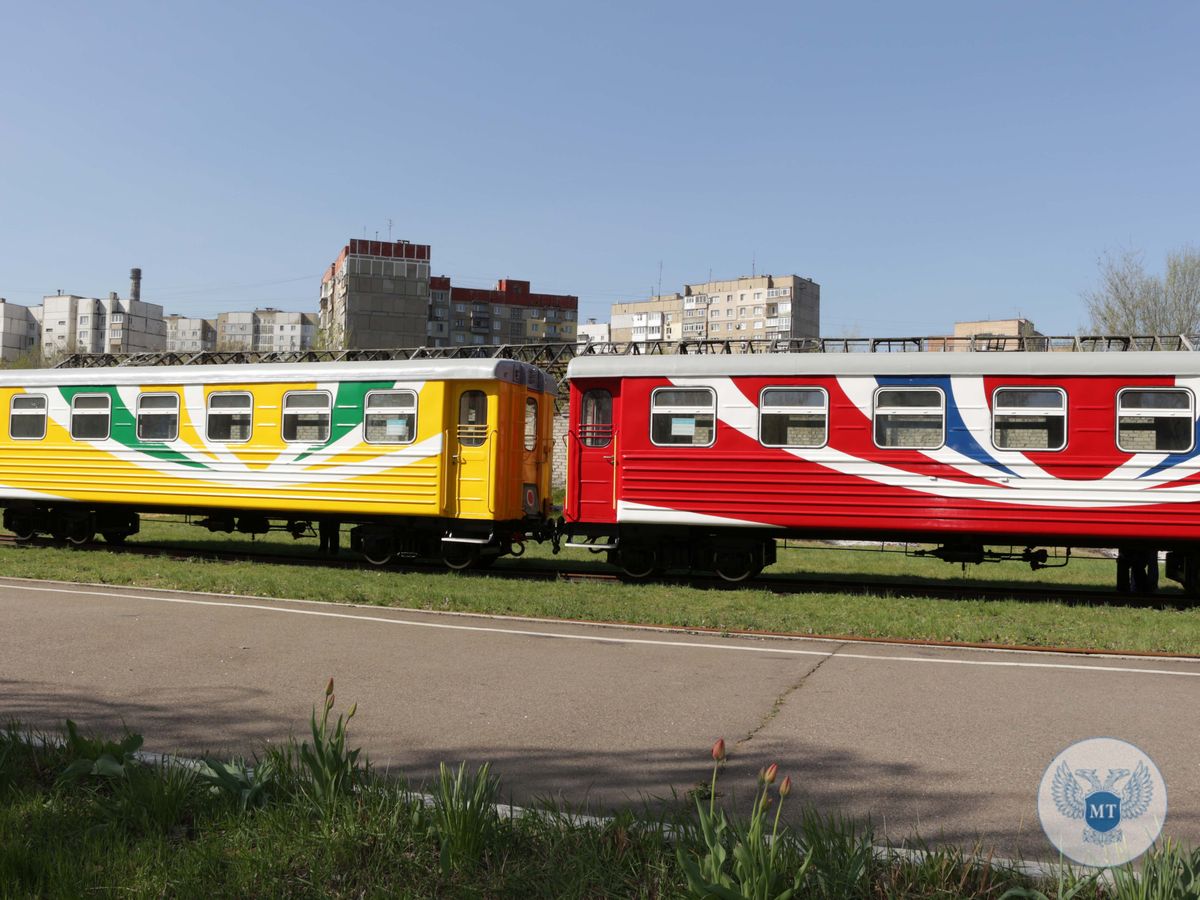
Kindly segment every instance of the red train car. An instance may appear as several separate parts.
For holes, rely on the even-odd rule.
[[[1118,586],[1148,592],[1157,584],[1158,552],[1168,550],[1167,573],[1194,592],[1200,584],[1200,443],[1197,439],[1197,390],[1200,386],[1200,355],[1183,352],[1023,353],[941,353],[579,357],[570,364],[569,470],[564,527],[569,544],[607,548],[611,561],[635,578],[668,568],[714,571],[730,581],[750,577],[774,560],[776,537],[894,540],[937,544],[936,555],[953,562],[982,560],[984,545],[1022,546],[1018,558],[1044,562],[1036,547],[1118,547]]]

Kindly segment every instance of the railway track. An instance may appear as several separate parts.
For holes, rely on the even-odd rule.
[[[1124,596],[1109,590],[1086,590],[1055,587],[943,584],[924,582],[897,582],[874,579],[855,581],[814,577],[761,576],[754,580],[733,585],[713,576],[662,576],[647,580],[654,584],[713,590],[757,589],[780,595],[807,593],[845,593],[883,597],[921,597],[956,600],[1003,599],[1027,602],[1058,602],[1070,605],[1190,606],[1183,595],[1162,594],[1144,598]],[[554,621],[588,624],[629,625],[682,633],[734,635],[756,638],[786,637],[849,642],[915,646],[1156,658],[1200,659],[1200,654],[1108,650],[1088,647],[1053,647],[1023,645],[741,629],[726,629],[641,622],[577,620],[550,618]],[[95,542],[73,547],[83,553],[90,550],[183,560],[242,562],[377,571],[381,568],[353,555],[335,558],[285,553],[254,553],[143,543],[117,545]],[[566,565],[541,565],[530,562],[517,567],[503,566],[457,572],[460,576],[584,583],[625,583],[629,580],[611,573],[571,571]],[[384,568],[450,575],[442,564],[413,559]],[[18,542],[12,535],[0,535],[0,546],[63,548],[65,544],[44,537]]]

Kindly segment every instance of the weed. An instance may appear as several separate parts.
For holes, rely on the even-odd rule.
[[[485,852],[495,843],[499,828],[499,817],[495,807],[499,789],[499,780],[489,774],[489,764],[485,763],[469,775],[464,761],[454,773],[445,764],[441,764],[433,796],[433,830],[439,843],[441,867],[445,876],[454,871],[470,871],[480,863]]]

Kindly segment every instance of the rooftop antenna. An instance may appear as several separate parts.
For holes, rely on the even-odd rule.
[[[389,242],[392,242],[392,238],[393,220],[389,217],[387,221],[388,223],[388,238]]]
[[[658,289],[658,295],[662,295],[662,270],[663,264],[660,259],[658,270],[658,281],[657,285]]]
[[[756,277],[756,251],[752,256],[752,277]]]

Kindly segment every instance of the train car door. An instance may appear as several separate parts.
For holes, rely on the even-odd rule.
[[[492,506],[491,479],[492,426],[489,420],[489,396],[484,390],[469,387],[456,390],[457,418],[450,459],[454,467],[455,498],[454,513],[458,518],[489,518]]]
[[[578,428],[571,441],[574,446],[576,469],[572,511],[574,520],[587,523],[612,523],[616,517],[618,450],[619,435],[614,425],[614,396],[611,384],[601,386],[590,384],[580,392]]]

